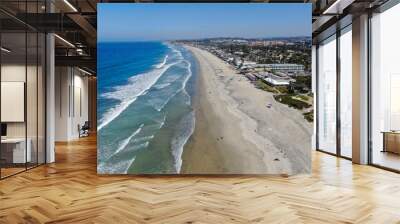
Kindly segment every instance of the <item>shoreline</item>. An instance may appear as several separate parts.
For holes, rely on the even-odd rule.
[[[221,108],[217,109],[214,108],[216,102],[210,99],[210,94],[213,99],[213,92],[204,76],[207,73],[196,55],[189,49],[193,54],[198,65],[197,69],[195,97],[193,95],[193,106],[195,113],[196,124],[194,132],[185,146],[182,156],[182,162],[181,173],[186,174],[241,174],[245,171],[250,174],[255,174],[267,171],[261,159],[263,155],[257,154],[249,158],[243,159],[242,154],[236,149],[235,144],[242,145],[243,148],[254,148],[254,146],[245,141],[245,139],[235,133],[229,133],[220,125],[222,120],[228,126],[226,120],[221,117],[222,113],[226,115],[227,111],[223,112]],[[232,116],[228,117],[239,122],[239,118]]]
[[[185,146],[182,156],[182,164],[181,173],[204,174],[202,173],[219,174],[290,174],[310,172],[311,136],[312,128],[311,124],[307,125],[300,113],[283,105],[274,104],[273,113],[268,116],[269,112],[265,106],[266,102],[271,103],[272,94],[258,89],[243,76],[236,73],[232,67],[211,53],[201,49],[184,45],[197,60],[198,66],[196,86],[197,90],[193,104],[196,118],[196,124],[194,132]],[[295,140],[298,147],[287,145],[288,138]],[[283,117],[283,125],[286,131],[282,130],[281,125],[276,121],[278,117]]]

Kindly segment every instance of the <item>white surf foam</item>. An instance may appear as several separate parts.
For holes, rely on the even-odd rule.
[[[140,149],[147,148],[149,144],[149,141],[145,141],[147,142],[144,142],[140,144],[134,146],[130,149],[128,150],[132,151],[135,151]]]
[[[164,58],[163,62],[162,62],[155,66],[156,68],[160,68],[164,66],[165,65],[167,61],[168,56],[167,54]]]
[[[153,100],[152,104],[154,104],[151,106],[159,112],[163,109],[168,102],[175,96],[177,92],[178,92],[180,91],[175,91],[175,92],[163,101],[159,100],[155,102]]]
[[[149,135],[151,136],[147,136],[135,138],[131,141],[134,143],[142,142],[144,141],[148,141],[154,138],[154,135]]]
[[[170,76],[166,77],[163,81],[167,82],[168,83],[172,83],[176,81],[178,78],[179,80],[179,76],[175,75],[174,76]]]
[[[191,67],[191,63],[189,61],[185,60],[188,64],[187,68],[188,72],[188,75],[185,79],[182,86],[182,89],[187,97],[188,101],[187,100],[187,105],[190,105],[191,103],[191,99],[189,95],[186,90],[186,85],[188,81],[192,75]]]
[[[107,125],[117,117],[131,104],[136,100],[138,96],[143,95],[149,88],[155,84],[160,77],[164,74],[167,69],[176,64],[180,61],[173,63],[165,65],[161,68],[152,70],[148,72],[133,76],[129,79],[128,84],[120,86],[114,88],[114,91],[102,94],[103,97],[110,99],[114,99],[120,101],[120,103],[114,107],[108,110],[103,116],[97,128],[99,132],[103,127]]]
[[[175,161],[175,168],[177,173],[180,173],[181,168],[182,164],[182,158],[183,150],[184,146],[192,134],[193,134],[195,125],[195,121],[194,110],[183,117],[181,121],[179,122],[179,126],[182,127],[179,131],[181,131],[182,132],[176,134],[171,141],[172,153],[174,157]]]
[[[179,59],[183,59],[183,57],[182,52],[176,49],[172,50],[176,53],[177,53]]]
[[[133,159],[123,160],[119,161],[112,164],[107,163],[103,163],[98,166],[98,173],[107,174],[126,174],[134,162],[136,158],[136,157],[131,158]]]
[[[170,83],[161,83],[163,84],[154,85],[153,87],[157,89],[162,89],[172,84]]]
[[[114,155],[110,157],[110,158],[103,162],[99,163],[98,168],[98,172],[100,173],[115,174],[123,174],[127,172],[129,168],[133,163],[135,159],[135,157],[131,158],[126,158],[126,156],[122,158],[121,159],[122,156],[117,157],[119,156],[115,154]],[[149,143],[148,141],[144,142],[128,148],[124,150],[130,151],[128,152],[135,151],[148,147]],[[123,153],[124,148],[123,150],[122,148],[120,153]]]
[[[169,49],[170,48],[174,53],[176,53],[177,58],[179,59],[183,59],[183,57],[182,52],[177,49],[174,45],[168,43],[167,45]]]
[[[114,155],[118,153],[126,147],[129,143],[131,139],[135,136],[141,131],[143,126],[145,125],[143,124],[141,124],[139,128],[134,131],[129,137],[123,140],[120,144],[118,148],[114,153]]]
[[[188,72],[182,82],[181,88],[178,89],[172,94],[164,101],[160,103],[154,103],[153,101],[153,108],[160,112],[173,97],[181,91],[186,95],[188,100],[187,102],[188,106],[191,102],[190,97],[185,88],[188,81],[192,75],[191,68],[191,63],[188,61],[186,60],[182,61],[187,63],[187,68]]]
[[[168,115],[164,115],[164,117],[162,121],[160,123],[159,129],[161,129],[164,125],[166,120],[166,116]]]
[[[124,174],[128,174],[127,173],[129,169],[133,164],[136,158],[137,157],[133,157],[133,158],[129,164],[128,167],[127,165],[124,171]]]

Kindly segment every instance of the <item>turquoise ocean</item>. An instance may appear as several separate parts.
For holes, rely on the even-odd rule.
[[[181,157],[185,146],[194,130],[195,122],[195,117],[192,105],[192,99],[195,94],[197,62],[189,51],[177,44],[162,42],[131,42],[117,43],[98,43],[98,103],[97,107],[98,121],[97,127],[98,143],[98,164],[97,169],[99,174],[170,174],[179,173],[182,165]]]

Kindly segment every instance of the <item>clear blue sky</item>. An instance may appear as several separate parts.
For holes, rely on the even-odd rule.
[[[102,3],[98,5],[98,38],[99,42],[120,41],[172,40],[181,39],[193,39],[215,37],[238,37],[249,38],[272,37],[301,36],[311,36],[311,25],[312,21],[311,4],[293,3],[272,4],[258,3],[200,3],[196,4],[190,3],[179,4],[153,3],[132,4],[126,3]]]

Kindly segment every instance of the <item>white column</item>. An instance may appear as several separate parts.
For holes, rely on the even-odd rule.
[[[46,35],[46,163],[50,163],[55,162],[55,146],[54,142],[55,124],[55,43],[54,34],[50,33]],[[54,6],[52,1],[46,1],[46,12],[54,12]]]
[[[317,49],[315,45],[312,45],[312,90],[314,101],[313,103],[314,107],[314,112],[313,133],[311,141],[312,150],[316,150],[316,130],[317,130],[316,126],[316,122],[315,122],[317,118],[315,117],[317,116],[316,111],[316,105],[317,101],[316,96],[317,87],[316,82],[316,76],[317,70],[316,72],[317,67],[316,54],[317,53],[316,50]]]
[[[363,164],[368,164],[368,15],[365,14],[353,19],[352,30],[353,31],[352,38],[352,65],[353,63],[352,70],[353,75],[352,84],[352,92],[353,96],[352,105],[352,159],[354,163]]]
[[[47,34],[46,39],[46,50],[47,48],[46,57],[47,62],[46,73],[46,131],[46,153],[47,163],[51,163],[55,161],[55,147],[54,143],[55,123],[55,48],[54,34]]]

